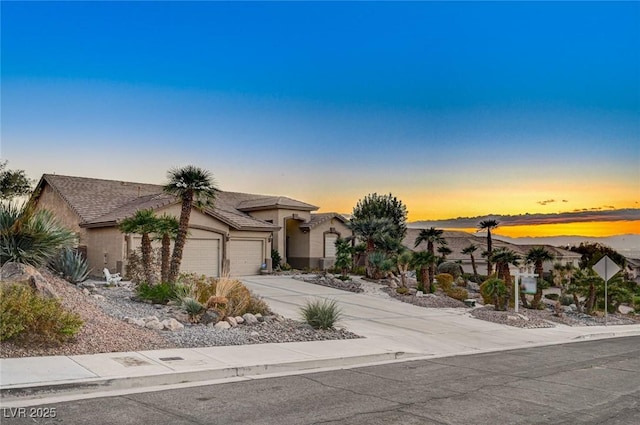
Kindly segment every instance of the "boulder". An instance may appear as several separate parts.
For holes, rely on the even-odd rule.
[[[95,299],[97,301],[101,301],[105,300],[105,297],[103,295],[97,294],[92,295],[90,296]]]
[[[232,327],[237,327],[238,325],[237,320],[236,322],[235,317],[227,317],[226,320],[230,325]]]
[[[214,328],[219,329],[230,329],[231,327],[231,325],[226,321],[220,321],[214,325]]]
[[[258,320],[255,315],[254,315],[250,313],[246,313],[242,316],[244,320],[244,322],[248,325],[253,325],[258,323]]]
[[[0,270],[0,282],[2,285],[13,284],[22,284],[30,286],[40,294],[49,298],[56,298],[55,290],[44,278],[35,267],[24,264],[12,262],[6,262]]]
[[[236,316],[235,319],[237,324],[243,324],[244,322],[244,318],[241,316]]]
[[[214,310],[210,309],[203,313],[200,319],[200,323],[206,325],[211,323],[215,324],[219,320],[219,316]]]
[[[156,330],[163,330],[164,326],[157,317],[153,316],[152,315],[153,319],[149,320],[148,321],[145,317],[145,327],[149,329]]]
[[[176,331],[184,328],[184,325],[183,325],[175,319],[174,318],[170,318],[162,321],[161,324],[163,325],[164,329],[171,331]]]
[[[618,307],[618,311],[622,314],[629,314],[634,312],[635,311],[633,307],[625,306],[626,305],[621,305]]]

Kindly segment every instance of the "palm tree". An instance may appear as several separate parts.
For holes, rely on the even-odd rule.
[[[470,255],[472,267],[474,275],[476,282],[478,281],[478,277],[477,268],[474,256],[474,253],[478,248],[479,247],[472,243],[470,245],[464,248],[461,252],[462,254],[466,255]]]
[[[0,202],[0,265],[9,262],[16,262],[31,265],[35,267],[40,267],[45,265],[63,249],[74,246],[77,241],[76,234],[60,225],[50,211],[41,209],[36,211],[34,203],[29,202],[21,206],[8,202]]]
[[[499,221],[492,219],[486,220],[481,221],[478,225],[478,229],[481,231],[487,230],[487,249],[488,253],[487,266],[487,274],[489,277],[492,273],[492,264],[491,260],[492,250],[492,243],[491,230],[497,228],[499,225]]]
[[[413,253],[409,250],[405,250],[397,256],[396,262],[398,271],[400,275],[401,281],[401,286],[406,288],[406,281],[407,273],[412,261],[413,257]]]
[[[513,284],[509,267],[510,264],[516,266],[520,265],[521,256],[514,251],[506,248],[500,248],[493,252],[490,258],[496,265],[497,277],[502,280],[503,280],[509,292],[514,295],[514,301],[515,299],[515,294],[513,294]],[[521,295],[521,300],[526,307],[527,301],[522,292]],[[509,296],[506,301],[509,302]]]
[[[161,239],[161,282],[168,282],[171,252],[170,251],[171,240],[175,240],[177,236],[179,228],[179,222],[174,216],[163,215],[162,217],[158,218],[154,232]]]
[[[152,284],[154,279],[152,265],[152,247],[150,234],[155,232],[157,228],[158,220],[151,209],[137,211],[134,216],[126,218],[120,223],[119,227],[121,231],[127,234],[140,234],[142,238],[141,244],[142,260],[145,277],[147,283]]]
[[[433,227],[427,229],[422,229],[419,233],[415,241],[414,247],[417,247],[421,243],[427,241],[427,252],[431,254],[435,258],[434,244],[442,245],[446,244],[446,240],[442,236],[444,230],[437,229]],[[429,280],[428,284],[432,285],[435,274],[435,266],[436,262],[435,262],[429,266]]]
[[[436,264],[437,260],[435,255],[426,251],[420,251],[413,254],[411,262],[411,266],[416,270],[417,280],[422,286],[423,292],[431,291],[431,286],[433,280],[429,281],[428,272],[429,268]]]
[[[538,275],[538,283],[536,289],[536,293],[532,301],[531,307],[537,310],[540,306],[540,302],[542,298],[543,282],[544,284],[543,273],[544,272],[543,265],[544,262],[552,261],[555,259],[555,255],[546,250],[543,246],[531,248],[527,253],[525,259],[526,263],[533,264],[534,266],[534,273]]]
[[[376,249],[376,245],[380,243],[384,238],[393,228],[393,224],[391,220],[386,218],[367,217],[349,221],[349,227],[358,238],[365,243],[365,269],[367,277],[372,277],[374,273],[370,266],[369,257]]]
[[[177,279],[179,272],[188,231],[188,227],[192,208],[195,206],[202,208],[208,206],[213,206],[218,189],[212,175],[207,171],[198,167],[189,165],[182,168],[177,168],[171,169],[168,173],[169,182],[164,187],[164,192],[178,196],[182,203],[178,231],[175,242],[169,270],[168,281],[174,283]]]
[[[441,245],[437,248],[437,252],[440,254],[441,258],[441,262],[442,262],[446,261],[446,257],[453,252],[446,244],[442,244],[444,245]]]

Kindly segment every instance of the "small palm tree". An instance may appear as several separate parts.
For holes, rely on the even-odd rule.
[[[419,233],[415,241],[415,248],[423,242],[427,242],[427,252],[435,257],[434,244],[442,245],[446,244],[446,241],[442,235],[444,230],[437,229],[433,227],[427,229],[422,229]],[[429,266],[429,286],[432,283],[435,276],[435,266],[436,262]]]
[[[409,250],[405,250],[397,256],[396,260],[398,271],[400,275],[402,287],[407,287],[406,283],[407,273],[412,261],[413,257],[413,253]]]
[[[531,248],[527,253],[525,259],[526,263],[533,264],[534,266],[534,273],[538,275],[538,283],[536,289],[536,293],[532,301],[531,307],[537,310],[540,306],[540,302],[542,298],[542,293],[544,281],[543,276],[544,269],[543,268],[543,263],[555,260],[555,255],[546,250],[543,246]]]
[[[171,251],[170,253],[171,241],[176,239],[179,228],[179,221],[174,217],[165,214],[157,220],[157,221],[154,233],[158,236],[161,241],[161,282],[168,282]]]
[[[506,248],[501,248],[496,250],[495,250],[491,256],[491,260],[496,264],[497,277],[505,282],[505,284],[510,293],[512,293],[513,287],[509,265],[519,266],[520,264],[521,256],[514,251]],[[524,303],[526,307],[526,299],[522,293],[521,296],[521,300],[524,298]],[[509,297],[507,297],[507,302],[509,301]],[[514,295],[514,301],[515,299],[515,293]]]
[[[446,257],[453,252],[445,243],[444,245],[442,245],[437,248],[437,252],[440,254],[441,258],[441,262],[442,262],[446,261]]]
[[[120,223],[119,227],[121,231],[127,234],[140,234],[142,237],[141,246],[143,267],[146,281],[149,284],[153,284],[154,277],[152,267],[152,247],[150,234],[155,232],[157,228],[158,220],[151,209],[137,211],[134,216],[126,218]]]
[[[391,220],[384,218],[368,217],[351,221],[349,223],[349,227],[358,238],[365,243],[365,269],[367,277],[372,278],[375,273],[370,265],[369,256],[376,250],[376,246],[393,230],[393,224]]]
[[[211,174],[207,171],[195,166],[190,165],[182,168],[177,168],[171,169],[168,173],[169,182],[164,187],[165,192],[175,195],[182,201],[179,223],[179,227],[175,242],[167,280],[172,283],[175,283],[179,274],[180,266],[186,241],[191,211],[194,206],[202,208],[208,206],[212,206],[216,198],[217,189],[216,184]]]
[[[432,281],[429,280],[428,272],[429,268],[433,266],[437,263],[437,259],[435,255],[426,251],[420,251],[413,254],[411,263],[411,267],[416,270],[417,279],[419,283],[422,287],[423,292],[431,291],[431,287]]]
[[[489,276],[493,273],[492,266],[491,258],[492,252],[492,241],[491,230],[497,228],[499,225],[499,221],[491,219],[489,220],[485,220],[481,221],[478,225],[478,229],[481,231],[487,230],[487,249],[488,253],[487,266],[487,275]]]
[[[462,254],[471,256],[470,257],[473,271],[476,282],[478,281],[478,277],[477,268],[475,260],[474,253],[478,248],[479,247],[472,243],[461,251]]]

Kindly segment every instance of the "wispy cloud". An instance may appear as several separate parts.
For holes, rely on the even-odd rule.
[[[543,206],[551,203],[555,203],[557,201],[553,199],[549,199],[549,200],[540,201],[536,202],[540,205],[544,205]]]

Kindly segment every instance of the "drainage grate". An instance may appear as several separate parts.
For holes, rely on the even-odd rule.
[[[162,358],[159,358],[159,360],[164,361],[169,361],[184,360],[183,358],[179,357],[166,357]]]

